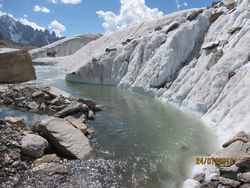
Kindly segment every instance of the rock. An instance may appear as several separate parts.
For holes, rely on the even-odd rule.
[[[241,27],[235,27],[231,29],[227,32],[232,35],[237,31],[241,30],[243,28]]]
[[[234,164],[235,165],[233,165],[229,167],[220,167],[219,170],[221,174],[230,173],[234,173],[238,171],[239,169],[239,167]]]
[[[202,46],[202,49],[206,50],[210,50],[215,48],[219,46],[219,42],[212,42],[207,44],[206,44]]]
[[[35,102],[28,102],[26,105],[29,109],[35,112],[37,112],[39,107],[39,105]]]
[[[44,152],[48,147],[48,141],[42,137],[38,135],[32,134],[27,134],[29,135],[24,136],[21,141],[22,145],[21,146],[22,153],[28,156],[37,158],[42,156],[44,153]]]
[[[66,120],[76,128],[79,129],[84,135],[87,131],[87,126],[83,123],[80,121],[76,119],[70,118],[67,117]]]
[[[228,44],[228,40],[222,40],[220,41],[219,42],[219,46],[223,46],[227,44]]]
[[[177,23],[175,23],[173,24],[169,27],[165,33],[167,34],[172,31],[178,28],[179,24]]]
[[[17,117],[13,117],[7,116],[6,118],[5,116],[5,121],[10,124],[14,126],[26,127],[24,120],[24,118]]]
[[[241,182],[227,178],[219,176],[220,177],[214,179],[220,181],[218,182],[224,185],[227,185],[231,187],[236,187],[240,185],[241,183]]]
[[[213,155],[214,158],[229,158],[229,159],[233,158],[235,160],[236,157],[242,154],[245,154],[247,149],[247,144],[245,144],[241,141],[238,140],[236,141],[231,144],[226,148],[224,148],[216,152]],[[226,166],[231,165],[233,164],[226,164],[228,163],[224,164]],[[223,166],[223,164],[218,164],[219,166]]]
[[[10,105],[13,103],[13,100],[8,97],[6,97],[5,99],[4,97],[3,104]]]
[[[86,122],[87,118],[88,117],[84,114],[83,114],[77,119],[80,121],[84,123]]]
[[[250,153],[248,152],[249,153],[244,153],[240,155],[238,155],[235,161],[235,164],[240,167],[244,167],[250,169]]]
[[[234,142],[238,140],[245,142],[244,143],[248,142],[248,135],[243,131],[239,131],[241,132],[238,132],[235,136],[225,143],[223,145],[224,148],[227,147]]]
[[[79,111],[82,107],[82,103],[76,102],[74,102],[70,104],[66,107],[57,113],[56,116],[61,117],[67,116],[66,115],[71,113],[74,112]]]
[[[90,128],[88,128],[87,131],[88,134],[93,135],[97,132],[96,131]]]
[[[101,105],[96,105],[94,109],[96,110],[94,111],[102,111],[104,107]]]
[[[1,75],[0,79],[0,83],[9,83],[22,82],[36,79],[35,69],[32,65],[32,60],[28,52],[19,50],[20,51],[16,51],[7,53],[0,53],[0,60],[1,58],[0,65],[0,75]]]
[[[67,156],[72,157],[79,158],[77,159],[85,160],[89,158],[92,152],[92,148],[90,147],[88,139],[83,135],[81,131],[75,128],[67,121],[63,119],[57,118],[50,118],[37,123],[37,127],[38,131],[40,131],[49,141],[54,147]]]
[[[235,2],[234,0],[226,0],[225,2],[224,0],[224,5],[227,9],[232,10],[234,8]]]
[[[94,101],[86,99],[80,98],[79,97],[78,102],[80,102],[87,105],[88,107],[94,109],[96,105],[96,103]]]
[[[71,95],[68,93],[59,89],[54,87],[50,87],[46,92],[47,94],[54,98],[62,96],[62,97],[69,98]]]
[[[153,30],[158,31],[162,30],[162,27],[160,26],[158,26]]]
[[[13,132],[13,129],[9,127],[6,129],[5,130],[5,134],[9,134]]]
[[[59,157],[55,154],[47,154],[49,155],[44,155],[44,156],[40,158],[35,160],[32,164],[33,166],[37,166],[43,163],[49,163],[56,162],[54,163],[61,161],[61,158]]]
[[[222,11],[217,12],[212,14],[211,15],[209,19],[212,23],[213,22],[217,20],[220,16],[224,14],[224,12]]]
[[[250,183],[250,172],[245,172],[247,173],[238,173],[237,176],[237,180],[238,180],[245,183]]]
[[[212,67],[213,66],[217,63],[222,56],[222,50],[214,50],[214,51],[206,67],[209,71]]]
[[[201,8],[200,10],[192,12],[187,18],[187,20],[191,21],[195,19],[198,15],[202,13],[203,11]]]
[[[230,80],[236,73],[232,71],[228,73],[228,79]]]
[[[60,164],[52,162],[53,163],[43,163],[33,168],[32,171],[35,173],[39,173],[39,176],[45,177],[43,176],[63,175],[67,175],[71,173],[71,170],[69,166],[67,166]]]
[[[16,98],[14,99],[16,103],[22,102],[26,100],[26,97],[18,97],[20,98]]]
[[[219,183],[219,181],[212,181],[201,185],[201,188],[217,188],[217,187]]]
[[[92,120],[95,118],[94,112],[91,110],[89,110],[88,114],[88,118]]]
[[[201,174],[196,175],[193,179],[199,182],[202,182],[205,176],[205,173],[201,173]]]
[[[84,112],[88,112],[89,111],[89,107],[85,104],[83,104],[82,107],[82,111]]]
[[[247,184],[244,184],[238,187],[241,188],[249,188],[250,187],[250,183],[245,183]]]
[[[184,188],[200,188],[200,182],[197,181],[193,179],[188,179],[184,182],[183,187]]]
[[[61,97],[57,97],[51,101],[51,104],[54,105],[59,106],[63,104],[63,101]]]
[[[32,93],[32,97],[35,98],[36,98],[40,97],[44,95],[44,93],[40,91],[35,91],[37,92]]]
[[[105,52],[109,53],[109,52],[118,50],[115,48],[106,48]]]

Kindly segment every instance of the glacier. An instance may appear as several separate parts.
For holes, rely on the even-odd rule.
[[[250,0],[228,0],[210,7],[186,10],[167,15],[157,20],[149,21],[105,35],[86,44],[73,54],[63,53],[64,57],[49,58],[34,52],[30,52],[35,62],[54,63],[67,70],[66,81],[108,85],[114,85],[154,97],[164,103],[173,105],[185,111],[199,116],[205,123],[218,137],[219,145],[227,140],[238,131],[243,130],[250,134],[250,63]],[[67,51],[74,47],[70,46]],[[64,43],[60,48],[64,48]]]

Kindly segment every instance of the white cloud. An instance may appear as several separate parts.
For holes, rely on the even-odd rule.
[[[178,10],[181,6],[179,0],[175,0],[177,5]]]
[[[66,29],[66,27],[58,22],[59,21],[55,20],[51,22],[49,26],[49,30],[50,28],[53,32],[54,30],[56,34],[58,37],[61,37],[61,32],[64,32]]]
[[[4,5],[0,3],[0,8],[4,7],[2,6]]]
[[[184,6],[188,6],[188,3],[184,1],[183,4]]]
[[[45,28],[38,25],[34,22],[30,22],[25,18],[21,18],[17,20],[20,21],[22,24],[31,26],[31,27],[35,29],[44,31],[45,29]]]
[[[101,11],[101,10],[96,12],[100,17],[104,18],[104,22],[102,25],[105,29],[107,33],[109,33],[117,30],[124,27],[131,26],[146,20],[150,20],[158,18],[162,16],[163,16],[163,12],[160,11],[156,8],[152,9],[146,6],[145,4],[145,0],[120,0],[121,6],[119,15],[115,15],[114,13],[109,11],[107,12]]]
[[[24,14],[24,18],[27,18],[29,16],[26,14]]]
[[[37,5],[32,9],[36,12],[50,13],[49,12],[51,11],[49,9],[45,7],[41,7],[38,5]]]
[[[60,1],[60,3],[69,4],[78,4],[82,2],[82,0],[48,0],[51,2],[55,4],[59,3]]]

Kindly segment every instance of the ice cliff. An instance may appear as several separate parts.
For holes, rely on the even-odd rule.
[[[179,107],[184,110],[199,115],[218,136],[221,143],[238,131],[243,130],[250,133],[250,63],[250,15],[249,0],[241,0],[235,1],[227,0],[207,8],[187,10],[167,15],[157,20],[145,22],[133,27],[122,29],[114,33],[105,35],[100,38],[85,45],[73,55],[61,58],[55,58],[39,59],[39,61],[54,62],[73,73],[66,75],[66,80],[76,82],[110,85],[115,85],[155,97],[165,103],[169,103]]]
[[[73,54],[82,47],[90,42],[99,38],[103,35],[100,34],[83,34],[79,35],[72,37],[65,38],[48,45],[41,48],[39,48],[29,51],[33,59],[41,58],[44,57],[53,56],[58,57],[71,55]]]

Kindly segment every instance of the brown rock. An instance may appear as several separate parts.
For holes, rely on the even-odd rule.
[[[217,20],[217,19],[223,14],[225,13],[222,11],[217,12],[212,14],[211,15],[209,19],[212,23],[213,22]]]
[[[73,118],[68,118],[67,116],[66,120],[76,128],[79,129],[84,135],[87,131],[87,126],[85,124],[78,120]]]
[[[239,169],[239,167],[234,164],[235,165],[233,165],[229,167],[220,167],[219,170],[221,174],[230,173],[234,173],[238,171]]]
[[[19,50],[19,51],[10,52],[8,53],[4,53],[0,54],[0,83],[9,83],[22,82],[36,79],[35,69],[32,65],[32,60],[28,52]]]
[[[26,127],[24,120],[24,118],[17,117],[13,117],[7,116],[9,117],[5,117],[5,121],[14,126]]]
[[[237,157],[235,163],[237,166],[242,167],[249,168],[250,170],[250,153],[244,153],[238,156]]]
[[[240,185],[241,183],[241,182],[227,178],[219,176],[218,179],[219,183],[224,184],[222,185],[227,185],[232,187],[236,187]]]
[[[216,188],[218,186],[219,182],[220,181],[211,181],[211,182],[203,184],[201,184],[201,188]]]
[[[213,65],[214,66],[219,60],[222,56],[222,50],[214,50],[214,51],[206,67],[209,71]]]
[[[179,24],[177,23],[172,24],[167,30],[166,33],[167,34],[172,31],[176,29],[177,27],[178,29]]]
[[[90,128],[88,128],[87,131],[88,134],[93,135],[97,132],[96,131]]]
[[[78,111],[82,108],[82,103],[76,102],[74,102],[70,104],[66,107],[57,113],[56,116],[61,117],[63,117],[70,113]]]
[[[40,158],[35,160],[32,165],[35,166],[37,166],[43,163],[47,163],[58,162],[62,159],[55,154],[47,154],[49,155],[44,155],[44,156]]]
[[[235,136],[225,143],[223,145],[224,148],[227,147],[234,142],[238,140],[240,140],[244,142],[244,143],[248,142],[248,135],[243,131],[239,131],[241,132],[238,132]]]
[[[157,26],[155,29],[155,31],[159,31],[163,29],[162,28],[161,26]]]
[[[245,172],[247,173],[238,173],[237,175],[237,179],[242,182],[246,183],[250,183],[250,172]]]
[[[228,73],[228,79],[231,79],[236,73],[232,71]]]
[[[197,181],[202,182],[205,176],[205,173],[201,173],[201,174],[196,175],[193,179]]]
[[[187,18],[187,20],[191,21],[195,19],[198,15],[202,13],[203,11],[201,8],[200,10],[192,12]]]

